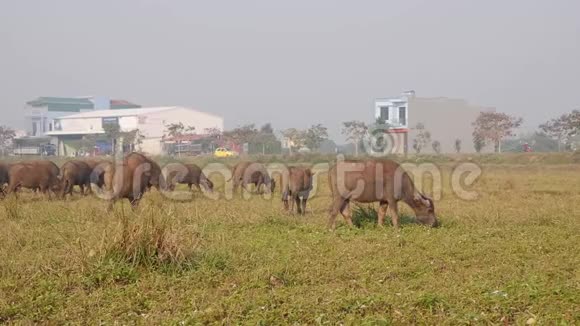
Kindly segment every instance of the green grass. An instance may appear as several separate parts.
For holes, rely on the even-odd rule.
[[[443,197],[435,206],[443,227],[431,229],[412,223],[411,211],[401,203],[402,227],[399,232],[388,226],[382,229],[375,226],[375,211],[363,204],[353,215],[360,228],[350,229],[341,220],[335,233],[325,230],[330,199],[325,177],[320,178],[320,193],[309,202],[307,216],[288,215],[283,211],[278,192],[271,201],[260,198],[212,201],[197,194],[192,202],[167,201],[157,192],[148,193],[135,213],[127,203],[118,203],[113,212],[107,213],[105,201],[75,195],[72,200],[47,202],[28,193],[17,200],[10,198],[0,201],[0,323],[62,323],[68,321],[83,323],[131,323],[320,324],[524,324],[532,318],[540,324],[580,324],[580,316],[580,167],[576,165],[494,165],[484,166],[484,174],[474,187],[481,194],[477,201],[470,202],[457,199],[450,189],[446,167]]]

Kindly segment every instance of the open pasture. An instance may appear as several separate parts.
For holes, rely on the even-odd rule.
[[[399,324],[403,323],[438,324],[478,323],[507,324],[576,324],[580,323],[580,167],[575,164],[483,164],[483,173],[472,188],[480,195],[476,201],[465,201],[454,196],[449,186],[449,172],[455,163],[443,163],[443,197],[435,203],[442,227],[431,229],[413,224],[410,210],[400,203],[403,223],[399,232],[390,227],[378,228],[362,212],[354,216],[359,228],[348,229],[339,215],[337,231],[329,232],[326,227],[330,198],[326,175],[318,177],[318,194],[309,201],[307,216],[290,216],[282,210],[279,188],[270,200],[258,197],[211,200],[196,192],[193,200],[186,202],[169,201],[156,191],[147,194],[134,213],[127,202],[116,204],[113,212],[106,212],[106,202],[95,198],[75,196],[67,201],[48,201],[31,193],[0,201],[0,323],[61,322],[73,320],[94,324],[99,322],[144,323],[168,322],[242,324]],[[217,192],[224,191],[223,179],[215,178]]]

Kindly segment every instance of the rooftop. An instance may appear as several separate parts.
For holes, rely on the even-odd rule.
[[[65,116],[59,119],[75,119],[94,118],[113,117],[132,116],[136,116],[144,114],[157,112],[170,110],[178,108],[174,106],[172,107],[162,107],[140,108],[131,109],[115,110],[99,110],[79,113]]]

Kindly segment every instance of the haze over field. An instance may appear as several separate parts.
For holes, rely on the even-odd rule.
[[[524,117],[526,127],[531,128],[561,113],[580,108],[580,18],[580,2],[572,0],[552,1],[489,1],[481,2],[449,1],[294,1],[290,2],[248,1],[99,1],[60,0],[56,1],[0,1],[0,123],[21,127],[24,102],[39,96],[101,95],[125,99],[145,106],[162,105],[185,105],[224,115],[227,129],[243,124],[272,122],[275,128],[306,127],[314,123],[322,123],[328,127],[332,138],[339,138],[339,123],[348,120],[372,120],[374,98],[398,95],[402,91],[414,88],[419,96],[443,96],[463,98],[475,104],[495,107],[501,111]]]

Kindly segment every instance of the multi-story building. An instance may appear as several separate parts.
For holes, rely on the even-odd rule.
[[[35,137],[43,136],[47,133],[55,129],[54,121],[60,117],[76,113],[87,112],[98,110],[139,108],[141,106],[122,100],[111,100],[105,97],[90,96],[92,97],[41,97],[27,102],[25,109],[25,121],[26,119],[25,129],[28,135]]]
[[[375,100],[375,119],[382,124],[392,143],[392,153],[400,153],[413,152],[413,142],[419,131],[416,127],[421,124],[430,134],[432,142],[437,141],[441,144],[441,153],[451,153],[455,151],[455,143],[459,139],[462,152],[475,152],[472,135],[473,129],[472,124],[476,119],[480,112],[494,110],[486,107],[471,104],[464,100],[441,97],[424,98],[416,96],[414,91],[408,91],[397,97],[387,98],[380,98]],[[422,154],[435,152],[430,143],[421,150]]]
[[[93,137],[98,152],[106,153],[111,151],[111,141],[107,139],[105,125],[117,125],[120,133],[136,132],[140,141],[136,149],[153,155],[163,154],[163,138],[167,132],[167,126],[172,124],[181,123],[187,127],[193,127],[196,133],[200,134],[211,128],[223,131],[224,122],[222,117],[188,108],[174,106],[176,107],[160,107],[114,110],[98,110],[67,115],[54,120],[54,130],[45,134],[53,138],[53,142],[57,147],[57,154],[64,156],[74,155],[82,150],[82,142],[89,136]],[[123,147],[123,139],[121,138],[117,146]]]

